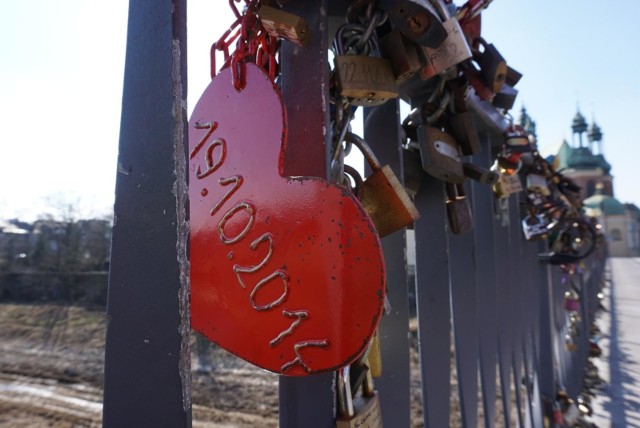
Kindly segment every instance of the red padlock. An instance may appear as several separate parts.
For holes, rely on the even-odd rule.
[[[191,302],[192,327],[225,349],[262,368],[285,375],[299,376],[335,370],[352,362],[364,351],[375,331],[382,312],[385,290],[385,268],[378,235],[368,215],[350,191],[319,178],[281,176],[282,149],[286,143],[286,120],[278,89],[258,66],[248,63],[242,89],[235,89],[231,68],[224,69],[215,77],[198,102],[189,123],[189,171]]]

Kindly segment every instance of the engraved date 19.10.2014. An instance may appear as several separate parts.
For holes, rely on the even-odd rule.
[[[289,283],[289,276],[285,266],[277,269],[264,277],[253,286],[249,295],[248,302],[255,311],[271,311],[279,307],[285,300],[290,292]],[[231,246],[243,243],[256,219],[256,208],[251,202],[242,200],[237,202],[225,211],[217,225],[218,236],[222,244]],[[218,125],[215,121],[200,123],[195,124],[196,129],[207,130],[188,156],[192,160],[209,141],[204,156],[204,168],[198,165],[195,175],[200,180],[216,172],[225,161],[227,153],[227,142],[222,138],[215,138],[209,142]],[[248,288],[243,279],[243,274],[257,273],[263,270],[270,260],[275,249],[275,239],[272,233],[266,232],[249,243],[250,250],[255,251],[262,246],[267,245],[267,254],[261,262],[255,265],[245,266],[234,264],[232,269],[239,285],[244,289]],[[292,346],[296,357],[282,365],[280,372],[283,373],[297,365],[309,373],[314,370],[306,363],[301,353],[304,348],[311,347],[328,348],[329,342],[327,338],[318,340],[299,340]],[[282,315],[293,320],[290,327],[276,334],[268,343],[268,347],[275,348],[286,338],[295,334],[297,329],[309,316],[309,311],[305,309],[293,310],[282,309]],[[218,181],[219,185],[230,188],[211,208],[210,215],[214,216],[228,203],[243,184],[244,180],[240,174],[229,177],[220,177]],[[283,292],[274,299],[268,302],[259,304],[256,297],[261,290],[269,286],[277,286],[278,279]],[[246,223],[243,229],[234,235],[227,233],[226,225],[234,217],[244,212]],[[208,189],[202,189],[201,194],[204,198],[209,194]]]

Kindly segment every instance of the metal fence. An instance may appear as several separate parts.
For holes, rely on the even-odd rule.
[[[424,426],[439,428],[452,425],[450,396],[457,391],[462,427],[526,426],[543,427],[559,387],[564,387],[571,397],[579,393],[589,351],[588,330],[595,313],[604,266],[604,254],[593,254],[575,278],[582,295],[581,322],[575,351],[565,350],[566,312],[563,307],[565,287],[560,268],[538,263],[537,253],[545,250],[544,244],[523,240],[519,196],[511,196],[506,207],[498,209],[490,187],[474,182],[465,184],[466,193],[472,202],[475,224],[473,232],[456,237],[447,230],[444,184],[425,175],[414,201],[422,216],[414,225],[416,250],[415,283],[408,283],[405,230],[382,239],[387,269],[388,295],[393,309],[379,323],[384,374],[376,381],[385,427],[411,426],[410,410],[409,295],[415,288]],[[184,0],[144,0],[130,3],[129,26],[110,278],[105,381],[104,425],[109,427],[140,426],[191,426],[186,269],[186,201],[180,195],[187,183],[182,157],[186,142],[186,114],[183,103],[185,95],[186,29]],[[343,2],[322,0],[284,2],[284,8],[303,17],[315,33],[305,50],[286,43],[282,47],[282,96],[287,109],[289,144],[283,160],[287,175],[328,176],[329,139],[322,131],[328,128],[328,72],[325,65],[331,31],[346,7]],[[280,426],[285,427],[333,427],[336,408],[333,373],[300,378],[280,377]],[[389,164],[400,177],[403,171],[399,103],[390,101],[380,107],[365,109],[364,136],[384,164]],[[472,162],[488,167],[492,161],[492,148],[499,137],[486,128],[481,135],[483,150]],[[458,382],[452,385],[452,369]],[[309,146],[309,140],[323,143]]]

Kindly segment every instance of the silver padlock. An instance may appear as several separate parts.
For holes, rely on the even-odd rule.
[[[540,215],[530,215],[525,217],[522,221],[522,226],[525,237],[528,241],[536,240],[546,238],[548,231],[547,224],[544,218]]]
[[[551,194],[546,177],[542,176],[542,175],[530,173],[531,174],[527,174],[526,181],[527,179],[527,189],[532,192],[536,192],[544,196],[548,196]]]
[[[434,4],[440,15],[443,21],[443,25],[447,32],[447,37],[439,46],[434,48],[425,46],[422,47],[424,64],[420,73],[422,80],[427,80],[472,57],[472,52],[460,25],[457,18],[451,16],[445,4],[440,0],[434,0]]]

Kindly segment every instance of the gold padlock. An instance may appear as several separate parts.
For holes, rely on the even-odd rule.
[[[363,139],[355,134],[348,132],[345,136],[345,141],[354,144],[362,153],[373,171],[371,175],[366,178],[362,187],[361,202],[373,222],[380,237],[386,236],[411,224],[420,217],[417,209],[401,183],[388,165],[382,166],[369,146]]]
[[[369,55],[357,54],[357,50],[352,47],[345,48],[344,39],[356,39],[365,35],[356,32],[360,28],[343,24],[337,31],[334,44],[336,55],[334,59],[334,69],[333,82],[342,96],[350,98],[350,104],[358,106],[373,106],[382,104],[389,99],[399,97],[395,81],[395,76],[390,62],[380,56],[377,40],[373,34],[368,43]]]
[[[375,333],[372,339],[369,349],[367,357],[367,363],[372,377],[377,378],[382,377],[382,361],[380,345],[379,334],[379,327]]]
[[[301,46],[307,46],[309,39],[309,29],[303,18],[293,14],[268,6],[261,6],[257,13],[262,25],[269,34],[275,37],[280,37],[297,44]]]
[[[351,389],[349,374],[349,366],[338,371],[337,391],[338,403],[338,415],[336,419],[336,428],[383,428],[379,397],[373,386],[373,379],[368,371],[362,384],[362,393],[354,399],[355,395]]]

